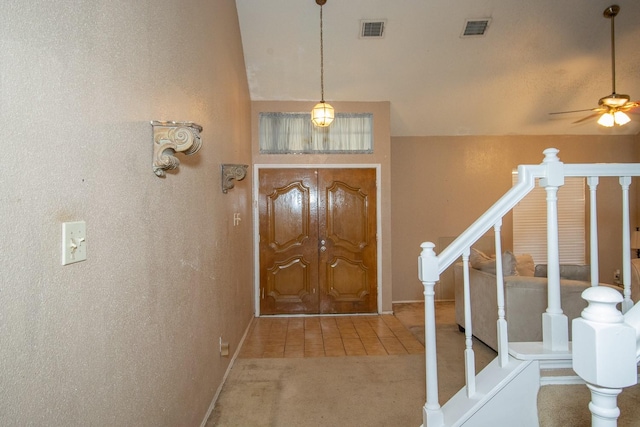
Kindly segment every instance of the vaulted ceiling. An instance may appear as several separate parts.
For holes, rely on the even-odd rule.
[[[328,0],[324,7],[324,67],[325,97],[326,101],[389,101],[391,108],[391,136],[472,135],[499,135],[640,134],[640,111],[630,115],[633,122],[621,127],[605,128],[596,124],[596,119],[574,124],[590,112],[553,115],[549,112],[595,108],[599,99],[612,93],[610,21],[602,12],[613,3],[622,8],[615,20],[616,50],[616,92],[629,95],[632,100],[640,100],[640,0]],[[241,30],[251,100],[320,100],[320,8],[314,0],[236,0]],[[385,20],[383,38],[360,39],[361,20]],[[466,20],[491,18],[485,36],[461,37]]]

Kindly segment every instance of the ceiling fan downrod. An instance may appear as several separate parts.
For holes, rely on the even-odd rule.
[[[611,51],[612,73],[612,94],[614,98],[616,94],[615,79],[616,74],[615,71],[615,25],[614,23],[615,19],[621,8],[617,5],[611,5],[604,10],[603,15],[607,18],[611,20]]]

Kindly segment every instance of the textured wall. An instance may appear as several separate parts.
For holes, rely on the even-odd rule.
[[[438,245],[460,234],[511,187],[511,172],[518,164],[538,164],[542,162],[544,148],[558,147],[560,160],[566,163],[615,162],[621,163],[639,161],[638,148],[639,136],[512,136],[479,137],[392,137],[392,204],[393,301],[423,300],[423,288],[417,277],[417,259],[422,241],[432,241]],[[600,281],[612,283],[614,269],[621,268],[621,199],[618,180],[602,178],[598,189],[600,248]],[[503,249],[512,248],[512,223],[510,213],[503,220]],[[631,189],[631,227],[640,226],[635,214],[638,181],[634,178]],[[452,295],[446,293],[436,294],[443,299],[451,299]]]
[[[250,103],[234,0],[40,1],[3,0],[0,18],[0,121],[3,145],[0,165],[0,425],[121,426],[196,426],[203,420],[230,360],[218,355],[218,340],[221,335],[235,351],[252,315],[250,176],[225,195],[220,190],[220,163],[250,163]],[[152,144],[150,120],[189,120],[203,125],[203,149],[192,157],[179,156],[182,166],[163,180],[151,173]],[[88,261],[61,267],[61,222],[86,220]],[[234,228],[233,214],[237,212],[243,220]]]

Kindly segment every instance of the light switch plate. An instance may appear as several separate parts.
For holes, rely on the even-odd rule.
[[[74,222],[66,222],[62,224],[62,265],[66,265],[86,260],[87,258],[86,225],[85,221],[76,221]]]

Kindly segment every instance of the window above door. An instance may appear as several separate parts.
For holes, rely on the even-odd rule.
[[[310,113],[261,112],[259,119],[259,145],[261,154],[302,154],[317,153],[340,154],[368,154],[373,153],[373,113],[336,113],[334,122],[328,128],[319,128],[312,125]]]

